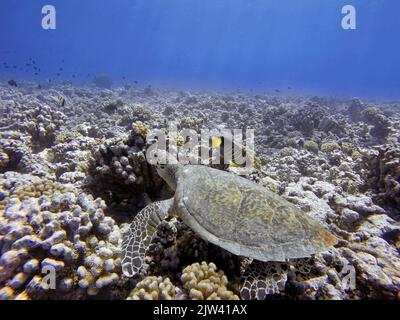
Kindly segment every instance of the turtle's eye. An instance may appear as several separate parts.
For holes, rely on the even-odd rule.
[[[165,164],[162,163],[158,160],[155,166],[156,166],[157,169],[165,169]]]

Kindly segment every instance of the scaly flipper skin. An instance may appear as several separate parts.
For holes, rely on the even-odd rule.
[[[128,231],[124,236],[122,244],[122,270],[124,274],[129,277],[132,277],[139,272],[143,264],[144,257],[151,242],[157,231],[158,224],[168,216],[173,204],[173,199],[151,203],[138,213],[131,224]]]
[[[242,272],[242,286],[240,292],[242,299],[247,300],[264,300],[267,295],[278,294],[284,290],[287,279],[287,275],[291,266],[293,267],[295,272],[304,275],[310,274],[314,262],[314,258],[302,258],[288,261],[289,262],[262,262],[255,260],[245,266]]]
[[[286,283],[289,266],[286,262],[262,262],[254,260],[245,270],[242,276],[242,287],[240,291],[241,298],[245,300],[264,300],[267,295],[276,294],[280,293],[284,288]]]

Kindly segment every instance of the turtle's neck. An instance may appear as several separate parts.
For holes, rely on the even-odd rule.
[[[163,168],[158,168],[157,171],[160,176],[165,180],[171,189],[176,190],[176,183],[177,179],[176,174],[177,176],[178,171],[182,166],[178,164],[171,164],[167,165]]]

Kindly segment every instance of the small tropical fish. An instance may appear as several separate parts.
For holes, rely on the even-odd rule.
[[[229,166],[231,168],[237,168],[241,167],[237,164],[233,162],[234,163],[230,163]]]
[[[57,98],[58,102],[60,106],[64,107],[66,102],[65,98],[61,95],[60,94]]]
[[[221,146],[222,142],[222,138],[220,137],[213,137],[212,140],[212,147],[213,149],[218,148]]]

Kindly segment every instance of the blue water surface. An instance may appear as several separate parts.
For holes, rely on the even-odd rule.
[[[94,75],[103,74],[111,76],[116,84],[137,81],[141,84],[164,87],[222,89],[240,89],[267,92],[279,89],[284,93],[371,97],[376,98],[400,98],[400,0],[169,0],[0,0],[0,79],[22,79],[42,81],[46,79],[70,80],[79,84],[89,81]],[[41,10],[45,4],[54,5],[57,11],[57,30],[43,30],[41,26],[42,15]],[[357,30],[343,30],[341,26],[342,7],[347,4],[355,6],[357,13]],[[31,67],[25,65],[31,57],[41,69],[36,76]]]

